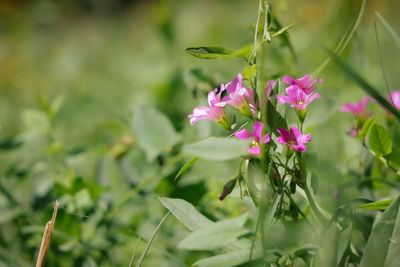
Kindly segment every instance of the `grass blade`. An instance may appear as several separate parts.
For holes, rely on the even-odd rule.
[[[189,167],[190,167],[200,158],[198,157],[193,157],[191,160],[184,164],[184,165],[179,171],[175,178],[176,181]]]
[[[387,80],[386,73],[385,73],[383,61],[382,56],[379,39],[377,29],[376,23],[374,23],[375,35],[378,51],[379,59],[381,67],[383,77],[385,84],[385,86],[387,90],[387,92],[390,98],[392,103],[394,103],[392,99],[391,98],[390,93],[390,89]]]
[[[399,36],[387,22],[379,13],[380,12],[375,12],[377,17],[378,17],[381,22],[385,28],[391,36],[399,50],[400,50],[400,38]]]
[[[327,49],[324,49],[328,52],[335,63],[344,70],[345,73],[363,89],[366,93],[372,97],[380,104],[396,116],[396,117],[400,122],[400,112],[385,99],[380,93],[363,78],[362,78],[360,74],[350,66],[343,61],[336,55],[332,52]]]
[[[136,267],[140,267],[151,245],[159,229],[163,223],[170,213],[169,210],[164,217],[163,217],[153,233],[151,238],[148,243],[145,249],[141,255],[141,256],[136,266]]]
[[[139,245],[141,238],[140,234],[139,236],[133,253],[128,267],[132,267],[133,261],[136,254],[137,249]]]
[[[354,35],[361,21],[363,13],[364,13],[366,4],[366,0],[363,0],[360,6],[360,8],[357,16],[353,23],[346,33],[344,35],[334,50],[334,53],[338,56],[340,55],[347,46],[350,41]],[[331,57],[329,57],[311,74],[312,78],[317,76],[328,66],[331,61]]]

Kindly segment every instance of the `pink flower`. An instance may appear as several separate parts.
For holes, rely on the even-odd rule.
[[[223,90],[223,86],[221,84],[221,89],[219,93],[217,93],[218,89],[217,88],[212,91],[208,92],[208,101],[209,107],[203,106],[199,106],[193,109],[193,114],[188,115],[188,118],[190,118],[190,122],[192,126],[199,120],[205,119],[215,121],[223,127],[230,130],[231,124],[227,116],[224,111],[225,104],[227,103],[221,100],[221,95]]]
[[[349,102],[345,103],[345,105],[340,107],[339,110],[341,112],[347,112],[351,113],[355,115],[361,116],[366,115],[366,107],[371,98],[368,96],[363,97],[360,101],[355,103]]]
[[[266,135],[262,136],[262,130],[264,126],[262,122],[256,121],[253,128],[253,134],[251,134],[248,130],[244,129],[241,130],[235,133],[235,136],[239,139],[245,140],[248,139],[253,138],[253,139],[249,147],[248,146],[248,151],[253,155],[260,155],[261,151],[261,149],[260,145],[263,144],[267,143],[270,141],[270,137],[268,133]]]
[[[306,94],[308,95],[312,93],[314,90],[314,84],[318,82],[318,83],[322,83],[323,81],[323,79],[319,79],[315,78],[310,80],[311,75],[305,75],[304,77],[297,79],[295,79],[289,76],[284,76],[282,80],[285,83],[291,85],[295,85],[299,86],[302,91]]]
[[[301,152],[306,151],[307,147],[303,144],[310,142],[311,138],[311,134],[302,134],[300,130],[299,130],[295,127],[290,127],[290,132],[284,129],[277,129],[277,130],[281,136],[277,138],[277,141],[282,144],[286,144],[290,149],[294,149]]]
[[[400,91],[392,91],[390,94],[389,101],[397,110],[400,110]]]
[[[243,76],[242,74],[238,74],[236,78],[231,82],[225,85],[224,88],[227,91],[228,95],[222,99],[223,101],[239,110],[243,115],[250,117],[254,116],[256,112],[255,107],[256,109],[254,98],[254,93],[252,89],[246,87],[242,84]]]
[[[298,109],[306,109],[308,105],[309,104],[315,99],[320,97],[321,96],[317,93],[311,94],[307,94],[297,85],[292,85],[286,88],[286,90],[287,96],[283,96],[279,95],[276,96],[279,103],[282,104],[287,103],[291,103],[291,107],[294,107]]]

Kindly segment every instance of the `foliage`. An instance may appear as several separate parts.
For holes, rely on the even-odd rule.
[[[295,1],[135,1],[86,1],[38,1],[3,4],[0,9],[1,21],[0,88],[0,266],[32,266],[36,259],[45,223],[50,219],[54,201],[58,199],[60,206],[45,266],[395,266],[399,260],[399,204],[400,142],[399,109],[392,93],[399,88],[397,61],[399,41],[396,26],[395,2],[367,3],[363,1],[315,1],[306,5]],[[245,99],[246,106],[235,106],[234,101],[214,109],[227,117],[215,117],[215,121],[198,121],[192,127],[187,117],[195,106],[212,107],[206,100],[208,93],[222,84],[227,86],[235,77],[255,94]],[[305,110],[291,100],[279,101],[279,97],[289,95],[286,75],[299,78],[308,73],[319,76],[314,87],[320,98],[309,102]],[[282,130],[291,131],[294,126],[301,132],[303,141],[295,143]],[[338,113],[341,105],[355,107],[353,114]],[[221,102],[231,100],[232,94],[225,91],[220,94]],[[364,107],[356,101],[365,95],[371,96]],[[371,21],[375,21],[381,40],[374,33]],[[263,122],[260,135],[254,122]]]

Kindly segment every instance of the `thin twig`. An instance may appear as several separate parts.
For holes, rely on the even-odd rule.
[[[52,235],[54,228],[56,218],[59,205],[58,201],[56,200],[51,220],[46,223],[45,229],[43,235],[39,252],[36,264],[36,267],[42,267],[44,264],[47,253],[49,248]]]

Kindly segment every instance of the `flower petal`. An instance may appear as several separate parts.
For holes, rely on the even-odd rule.
[[[305,145],[301,144],[297,145],[293,145],[293,146],[297,152],[298,151],[301,152],[306,151],[307,147]]]
[[[289,76],[285,75],[282,80],[284,83],[289,84],[293,84],[295,83],[295,79]]]
[[[225,88],[228,94],[232,94],[233,93],[238,89],[242,87],[242,82],[243,76],[240,72],[235,79],[227,84],[226,84]]]
[[[297,140],[297,141],[299,144],[308,143],[310,142],[312,136],[311,133],[307,133],[309,134],[304,134],[298,137]]]
[[[256,121],[254,124],[253,130],[253,134],[254,138],[258,141],[261,141],[262,134],[262,130],[264,126],[262,122]]]
[[[234,134],[238,139],[245,140],[250,138],[254,136],[248,131],[249,130],[243,129],[239,131]]]
[[[266,85],[266,90],[267,96],[266,94],[267,99],[267,101],[275,85],[276,81],[274,80],[269,80]]]
[[[290,136],[288,131],[285,129],[277,129],[278,133],[282,136],[277,138],[278,142],[280,142],[282,144],[286,144],[288,141]],[[278,140],[280,139],[281,141]]]
[[[301,131],[296,128],[298,127],[292,126],[294,127],[290,127],[290,134],[294,134],[293,135],[296,139],[297,141],[297,137],[298,138],[302,135]]]
[[[276,94],[277,101],[281,104],[290,103],[292,102],[291,98],[287,96],[277,95]]]
[[[253,155],[259,155],[261,153],[261,149],[260,146],[255,146],[257,147],[248,147],[248,151]]]
[[[320,95],[317,93],[315,93],[309,97],[306,101],[307,104],[309,104],[317,98],[320,98]]]
[[[260,143],[268,143],[270,141],[270,137],[268,133],[264,136],[264,140],[260,140],[263,141]]]

